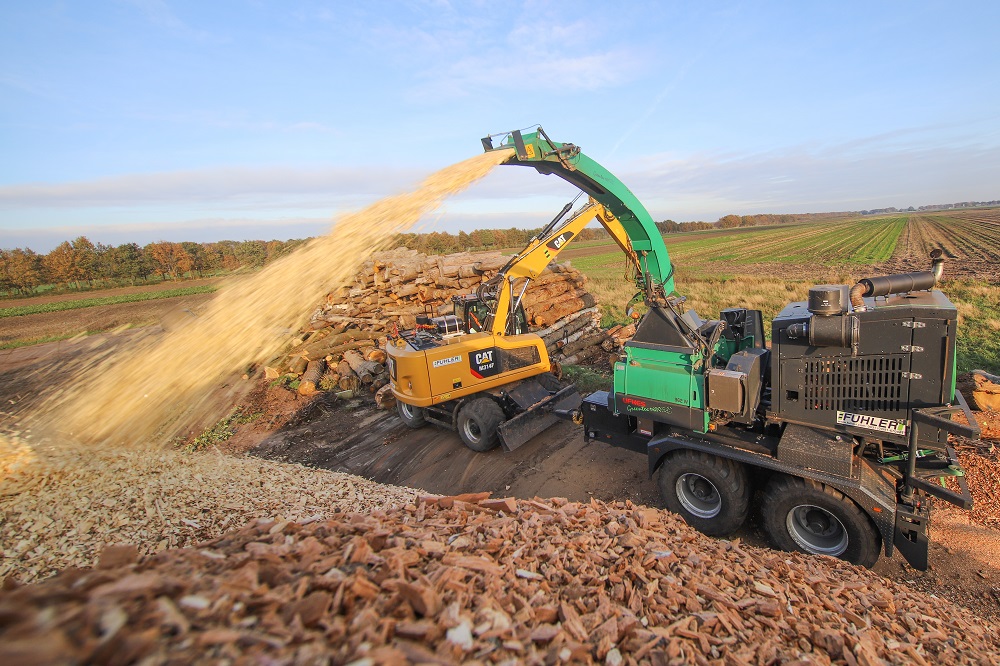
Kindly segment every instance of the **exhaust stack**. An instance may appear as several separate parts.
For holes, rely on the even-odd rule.
[[[850,291],[850,300],[855,312],[861,312],[867,309],[863,300],[864,296],[874,297],[932,289],[942,277],[944,260],[941,249],[936,249],[931,252],[932,266],[931,270],[925,271],[861,279]]]

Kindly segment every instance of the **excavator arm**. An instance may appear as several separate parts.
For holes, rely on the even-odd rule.
[[[674,291],[673,268],[661,235],[650,214],[629,188],[605,168],[586,155],[574,144],[553,142],[539,125],[536,132],[524,134],[519,130],[491,135],[482,139],[485,151],[514,148],[516,155],[505,164],[528,166],[545,175],[554,174],[583,190],[602,208],[597,214],[602,223],[626,254],[635,260],[637,268],[635,277],[638,287],[645,291],[653,289],[663,297],[670,296]],[[501,137],[498,145],[494,146],[495,137]]]
[[[641,279],[642,271],[639,255],[632,249],[631,241],[621,222],[602,204],[592,197],[588,203],[564,222],[560,223],[563,217],[570,209],[570,204],[537,235],[528,244],[523,250],[509,260],[495,277],[481,285],[478,294],[481,300],[495,303],[491,320],[486,323],[486,329],[500,335],[513,333],[512,315],[517,309],[530,281],[538,277],[548,264],[591,222],[596,219],[616,242],[624,253],[632,275]]]

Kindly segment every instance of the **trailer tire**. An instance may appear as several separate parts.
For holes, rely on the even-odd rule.
[[[499,443],[498,427],[506,418],[500,406],[490,398],[482,397],[468,402],[460,408],[457,418],[457,429],[460,437],[465,445],[474,451],[485,452],[495,448]]]
[[[852,500],[833,488],[811,480],[782,475],[771,478],[763,493],[762,506],[764,526],[774,545],[783,550],[829,555],[869,568],[878,560],[882,546],[880,534],[868,517]]]
[[[750,487],[744,466],[737,462],[699,451],[680,450],[671,454],[661,465],[659,477],[660,494],[668,509],[681,515],[686,522],[703,533],[712,536],[724,536],[730,534],[743,525],[749,512]]]
[[[407,404],[401,401],[397,400],[397,411],[401,419],[407,427],[414,429],[418,429],[424,426],[426,422],[424,408],[419,407]]]

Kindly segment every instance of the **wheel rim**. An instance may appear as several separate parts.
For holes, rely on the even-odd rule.
[[[841,521],[833,514],[825,509],[814,505],[800,505],[791,509],[786,516],[786,526],[791,537],[802,549],[809,553],[839,556],[847,550],[849,543],[849,536]]]
[[[482,431],[479,426],[479,425],[475,420],[470,418],[465,421],[463,425],[463,431],[468,441],[475,442],[479,442],[482,436]]]
[[[405,403],[400,402],[400,407],[402,411],[406,416],[406,417],[410,419],[414,418],[414,414],[413,407]]]
[[[694,473],[680,475],[676,483],[676,494],[681,504],[685,509],[698,518],[707,519],[715,517],[722,511],[722,499],[716,487],[707,478]]]

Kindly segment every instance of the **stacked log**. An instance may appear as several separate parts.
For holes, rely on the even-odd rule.
[[[337,380],[327,383],[348,390],[374,393],[389,383],[385,368],[385,346],[388,335],[415,327],[417,315],[436,316],[452,310],[451,298],[456,295],[473,293],[482,282],[496,275],[510,259],[498,252],[466,252],[442,256],[431,256],[411,250],[398,249],[376,254],[361,266],[352,283],[332,291],[313,314],[305,331],[293,338],[289,352],[267,364],[268,377],[302,376],[312,362],[323,359]],[[531,331],[543,337],[551,358],[563,365],[601,360],[606,336],[600,327],[600,318],[595,299],[586,289],[586,276],[568,264],[552,264],[529,284],[522,301]],[[303,389],[300,382],[300,392],[315,390],[312,384]]]
[[[982,411],[989,411],[1000,412],[1000,376],[990,374],[982,370],[972,370],[974,385],[972,396],[973,405],[978,409]]]

